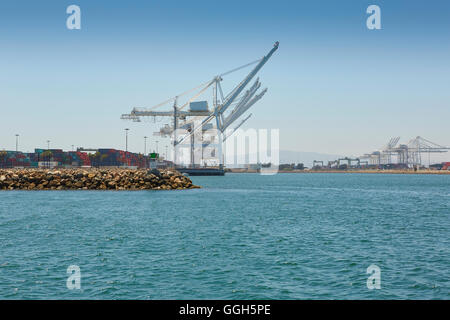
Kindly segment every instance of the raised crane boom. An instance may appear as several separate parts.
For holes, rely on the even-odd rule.
[[[186,139],[202,128],[208,123],[215,118],[217,122],[217,129],[222,133],[226,128],[222,125],[223,121],[223,114],[227,109],[234,101],[270,58],[273,54],[279,47],[279,42],[277,41],[267,55],[263,57],[255,67],[231,92],[225,99],[225,101],[220,105],[215,106],[215,110],[211,115],[207,117],[196,127],[192,131],[181,138],[180,141],[176,141],[175,144],[183,143]],[[266,88],[260,95],[260,97],[250,105],[244,105],[241,107],[249,107],[262,97],[267,90]],[[220,76],[216,77],[216,81],[220,81]],[[254,86],[258,86],[259,81],[257,81]],[[227,123],[227,128],[231,123],[231,122]],[[237,107],[234,111],[238,111]],[[255,88],[251,88],[250,91],[253,89]],[[256,92],[255,90],[253,94]],[[233,121],[237,119],[235,118]]]
[[[221,106],[219,106],[219,113],[223,114],[226,110],[236,98],[259,71],[270,58],[273,54],[278,48],[279,46],[279,42],[277,41],[274,45],[274,46],[267,55],[262,58],[261,60],[255,67],[239,85],[231,92],[229,96]]]

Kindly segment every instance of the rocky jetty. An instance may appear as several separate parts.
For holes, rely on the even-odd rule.
[[[54,170],[44,169],[0,169],[0,190],[162,190],[187,189],[200,188],[197,186],[193,185],[191,180],[175,170],[139,169],[138,170],[114,168],[115,169],[58,169]]]

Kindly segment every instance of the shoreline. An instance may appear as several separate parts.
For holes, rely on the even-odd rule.
[[[450,175],[450,170],[420,170],[416,171],[412,170],[292,170],[288,171],[284,170],[281,170],[276,173],[292,173],[307,174],[312,173],[310,174],[323,173],[344,173],[348,174],[357,173],[380,174],[412,174],[421,175],[425,174],[434,175]],[[226,173],[260,173],[256,170],[250,170],[232,169]]]

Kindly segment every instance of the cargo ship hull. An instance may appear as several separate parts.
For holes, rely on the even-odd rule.
[[[190,176],[222,176],[226,175],[224,169],[216,168],[177,168],[177,172],[178,171],[183,174],[186,174]]]

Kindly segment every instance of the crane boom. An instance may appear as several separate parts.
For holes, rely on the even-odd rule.
[[[220,120],[223,120],[223,124],[233,117],[233,115],[240,111],[242,107],[246,105],[249,100],[255,95],[256,91],[260,88],[261,84],[258,79],[255,83],[251,88],[247,90],[243,97],[234,108],[231,112],[231,113],[226,116],[224,120],[223,118]]]
[[[265,64],[279,47],[279,42],[277,41],[267,55],[262,58],[252,71],[248,74],[244,80],[235,87],[227,97],[223,104],[216,106],[216,108],[212,114],[204,119],[202,122],[189,133],[182,137],[180,141],[176,142],[176,144],[182,143],[189,137],[194,134],[197,130],[201,128],[215,118],[217,119],[217,129],[222,132],[225,129],[220,124],[220,120],[224,113],[227,109],[234,101],[248,84]],[[245,107],[249,107],[246,110],[260,98],[260,96],[257,100],[252,103],[248,103]],[[261,97],[267,91],[265,90],[261,95]],[[258,80],[253,86],[257,86]],[[216,78],[220,80],[220,76]],[[237,119],[237,117],[233,119],[233,121]],[[230,122],[228,125],[232,123]]]
[[[263,97],[266,92],[267,92],[267,88],[266,88],[259,94],[254,97],[243,106],[241,107],[234,113],[228,118],[227,118],[223,124],[223,130],[224,130],[241,116],[246,111],[254,104]]]
[[[240,122],[228,135],[224,136],[223,142],[224,142],[230,137],[249,119],[252,115],[251,112],[247,117]]]
[[[231,104],[242,91],[245,87],[270,58],[273,54],[278,48],[279,46],[279,42],[277,41],[274,45],[274,46],[267,55],[262,58],[261,60],[255,67],[239,85],[233,90],[228,98],[219,108],[219,113],[223,113]]]

